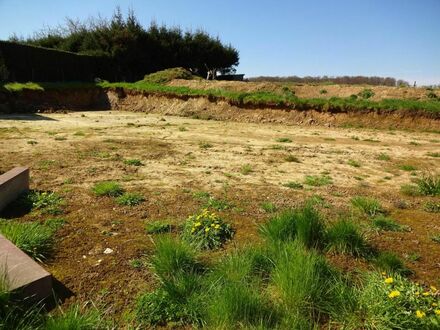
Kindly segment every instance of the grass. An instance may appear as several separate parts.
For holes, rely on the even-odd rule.
[[[137,193],[123,193],[123,194],[119,196],[116,198],[116,202],[118,205],[129,206],[134,206],[138,205],[144,201],[145,201],[145,199],[141,194]]]
[[[277,211],[277,207],[274,203],[270,202],[262,202],[260,205],[261,209],[265,211],[267,213],[275,213]]]
[[[373,198],[371,198],[360,196],[356,196],[351,199],[351,205],[356,209],[360,211],[364,214],[370,217],[374,217],[380,214],[384,211],[379,201]]]
[[[168,222],[162,221],[154,221],[149,223],[148,222],[145,226],[145,229],[148,234],[159,234],[163,233],[170,232],[172,227]]]
[[[203,149],[208,149],[213,147],[213,144],[206,142],[200,142],[199,145],[200,148]]]
[[[250,164],[246,164],[241,167],[240,172],[243,175],[248,175],[253,172],[252,166]]]
[[[428,152],[426,155],[430,157],[439,158],[440,156],[440,152]]]
[[[283,184],[283,186],[291,189],[302,189],[303,187],[304,186],[300,183],[294,181],[290,181],[288,182]]]
[[[134,166],[141,166],[144,164],[140,161],[142,160],[136,159],[126,159],[125,161],[124,159],[124,164]]]
[[[290,143],[293,141],[289,138],[285,137],[280,137],[282,138],[278,138],[274,141],[281,143]]]
[[[93,192],[98,196],[105,196],[116,197],[121,196],[124,192],[123,188],[121,187],[119,183],[112,181],[103,181],[105,182],[100,182],[96,183],[92,189]]]
[[[378,160],[385,161],[390,161],[391,159],[391,158],[388,154],[384,153],[380,153],[377,157]]]
[[[364,238],[357,225],[353,221],[342,219],[336,222],[329,227],[327,231],[327,239],[328,243],[327,248],[329,252],[334,252],[346,254],[350,254],[354,256],[365,256],[368,252],[368,248]]]
[[[78,305],[74,305],[70,307],[66,311],[62,311],[54,316],[50,315],[47,319],[44,325],[43,330],[56,330],[79,329],[100,329],[108,328],[109,325],[106,325],[102,317],[101,313],[98,309],[94,308],[87,310],[82,310]]]
[[[379,215],[374,218],[373,218],[371,223],[372,227],[378,229],[378,230],[389,231],[405,231],[406,227],[399,224],[392,219],[383,215]]]
[[[378,255],[373,262],[380,270],[385,272],[389,274],[395,274],[407,275],[411,273],[407,267],[405,266],[403,261],[396,254],[391,252],[386,251],[378,254]]]
[[[404,165],[400,165],[399,168],[400,169],[406,171],[414,171],[418,169],[415,166],[406,164],[402,164]]]
[[[433,235],[431,238],[431,240],[437,243],[440,243],[440,234],[436,234],[438,235]]]
[[[361,165],[358,161],[350,159],[350,160],[347,161],[347,164],[353,167],[354,167],[358,168],[362,166]]]
[[[41,261],[49,257],[53,250],[54,240],[54,236],[56,229],[49,224],[41,224],[37,222],[28,222],[24,223],[11,220],[0,220],[0,233],[15,245],[34,259]]]
[[[285,157],[285,161],[288,162],[290,162],[301,163],[301,162],[298,157],[297,157],[293,155],[288,155]]]
[[[440,175],[436,174],[424,173],[421,178],[419,178],[416,182],[418,187],[421,194],[427,196],[439,196],[440,194]]]
[[[320,175],[322,176],[314,175],[309,175],[305,177],[304,183],[311,186],[322,186],[330,184],[333,182],[331,177],[327,175]]]
[[[424,206],[424,210],[431,213],[440,213],[440,202],[430,201],[428,202],[426,202]]]

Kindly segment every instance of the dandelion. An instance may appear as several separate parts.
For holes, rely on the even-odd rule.
[[[432,305],[433,307],[437,307],[439,305],[437,303],[433,302]]]
[[[391,291],[388,296],[388,297],[392,299],[396,297],[400,296],[400,292],[396,290],[392,291]]]
[[[390,284],[393,283],[393,278],[389,277],[390,278],[386,278],[385,281],[386,284]]]
[[[217,229],[221,228],[220,227],[219,223],[218,225],[217,223],[214,228]]]
[[[209,232],[210,228],[208,226],[206,229],[205,227],[205,232]]]
[[[430,294],[430,292],[423,292],[422,295],[425,296],[429,296]]]
[[[440,315],[440,309],[436,309],[435,312],[436,315]]]
[[[416,317],[418,318],[422,318],[426,316],[426,313],[422,311],[418,310],[416,312]]]
[[[434,286],[430,286],[430,289],[435,292],[437,292],[438,291],[436,287]]]
[[[201,226],[201,222],[197,222],[193,225],[196,227],[197,227]]]
[[[194,233],[195,232],[195,228],[192,228],[191,231],[191,233]]]

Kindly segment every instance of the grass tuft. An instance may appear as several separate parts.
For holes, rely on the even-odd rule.
[[[96,183],[92,189],[93,192],[98,196],[104,196],[117,197],[123,194],[124,191],[122,187],[117,182],[111,181],[103,181],[105,182],[100,182]]]
[[[145,201],[145,199],[141,194],[137,193],[125,193],[116,198],[116,203],[120,205],[129,206],[134,206],[138,205],[144,201]]]
[[[364,238],[357,225],[355,225],[352,221],[341,219],[335,223],[330,226],[327,231],[327,239],[328,243],[327,247],[328,251],[333,252],[348,254],[355,256],[365,256],[368,251],[367,245]]]
[[[351,203],[353,207],[357,209],[366,215],[370,217],[373,217],[378,215],[384,212],[384,211],[379,201],[373,198],[371,198],[360,196],[356,196],[351,199]]]

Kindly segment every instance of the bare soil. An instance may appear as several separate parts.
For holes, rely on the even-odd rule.
[[[258,241],[257,226],[271,217],[261,209],[261,202],[270,201],[280,208],[298,205],[310,196],[319,195],[324,199],[323,212],[331,222],[342,212],[351,212],[349,200],[356,195],[371,196],[379,199],[392,217],[399,223],[410,227],[408,232],[377,232],[371,229],[367,220],[359,220],[369,240],[377,249],[397,252],[413,272],[412,279],[429,284],[440,285],[440,245],[431,240],[432,235],[440,233],[440,215],[424,211],[424,204],[434,198],[404,196],[399,188],[427,171],[436,172],[440,167],[440,159],[427,154],[440,151],[440,135],[431,131],[383,130],[363,128],[343,128],[307,125],[301,126],[283,123],[254,123],[236,118],[232,121],[214,121],[173,116],[173,107],[168,104],[170,110],[158,114],[141,112],[107,111],[5,115],[0,115],[0,173],[17,166],[29,166],[31,170],[31,188],[56,191],[64,197],[66,225],[59,231],[54,255],[43,266],[76,295],[66,303],[90,301],[105,304],[110,314],[120,320],[128,318],[138,294],[155,286],[156,281],[147,267],[136,269],[130,265],[130,260],[152,254],[154,237],[145,233],[145,224],[157,220],[168,219],[176,227],[202,207],[202,202],[193,196],[194,192],[205,191],[220,199],[227,200],[231,207],[219,213],[236,228],[236,235],[226,249]],[[126,190],[143,194],[147,201],[135,207],[118,206],[112,198],[97,197],[90,191],[95,182],[112,179],[120,182]],[[372,267],[361,260],[330,255],[333,263],[345,271]],[[329,175],[333,180],[332,184],[320,187],[304,185],[305,175]],[[21,219],[39,221],[48,217],[31,212]],[[282,185],[291,181],[303,183],[304,189],[291,189]],[[141,159],[143,166],[124,165],[123,159]],[[400,165],[413,165],[417,170],[404,172]],[[224,250],[205,255],[207,259],[223,254]],[[381,153],[389,156],[390,160],[378,160]],[[299,162],[288,161],[288,155],[297,157]],[[348,164],[349,160],[357,161],[359,168]],[[292,142],[277,142],[281,138],[288,138]],[[104,254],[106,248],[112,249],[114,253]],[[242,171],[246,164],[250,172]]]

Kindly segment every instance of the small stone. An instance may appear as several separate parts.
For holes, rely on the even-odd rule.
[[[111,248],[106,248],[103,253],[106,254],[110,254],[114,252]]]

